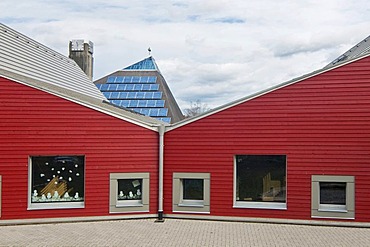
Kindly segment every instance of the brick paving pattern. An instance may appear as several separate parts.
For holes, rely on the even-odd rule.
[[[122,220],[112,221],[46,224],[7,226],[0,226],[0,246],[149,246],[153,247],[158,246],[257,246],[316,246],[334,247],[345,246],[370,246],[370,228],[333,227],[298,225],[230,222],[225,222],[190,220],[166,219],[164,223],[154,223],[154,219],[141,219],[139,220]]]

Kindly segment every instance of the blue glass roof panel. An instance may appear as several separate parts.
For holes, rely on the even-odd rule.
[[[156,107],[156,100],[148,100],[147,108],[148,107]]]
[[[125,76],[123,82],[128,83],[126,82],[131,82],[132,77],[130,76]]]
[[[125,90],[130,91],[132,91],[134,89],[134,85],[136,84],[123,84],[126,85],[125,88]]]
[[[140,82],[143,83],[147,83],[149,80],[149,76],[143,76],[140,78]]]
[[[147,105],[147,101],[145,100],[139,100],[138,107],[146,107]]]
[[[156,83],[157,77],[155,76],[109,76],[107,80],[107,83],[144,83],[142,84],[151,83]]]
[[[109,76],[107,80],[107,83],[111,83],[114,82],[115,78],[114,76]]]
[[[119,99],[119,92],[111,92],[110,97],[110,99]]]
[[[145,93],[143,92],[137,92],[136,94],[136,98],[139,99],[143,99],[145,97]]]
[[[127,94],[126,98],[129,99],[136,99],[136,92],[127,92]]]
[[[150,77],[149,76],[148,83],[155,83],[157,78],[154,76]]]
[[[167,108],[162,108],[158,109],[158,116],[167,116],[168,110]]]
[[[153,99],[161,99],[162,97],[162,92],[153,92]]]
[[[133,76],[131,82],[139,83],[140,81],[140,77],[138,76]]]
[[[129,104],[129,107],[138,107],[139,101],[140,100],[131,100]]]
[[[150,85],[150,90],[154,90],[152,91],[156,90],[155,91],[159,90],[159,84],[150,84],[149,87]]]
[[[97,88],[103,92],[110,91],[110,92],[117,91],[158,91],[159,89],[159,85],[157,84],[122,84],[109,83],[105,84],[96,84]]]
[[[153,58],[151,57],[149,57],[145,59],[127,67],[122,70],[157,70],[157,67]]]
[[[155,100],[155,107],[164,107],[165,103],[165,101],[163,100]]]

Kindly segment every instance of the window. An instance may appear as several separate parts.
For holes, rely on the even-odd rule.
[[[183,190],[182,188],[183,194],[183,200],[187,200],[202,201],[204,200],[204,183],[203,179],[182,179],[182,184]]]
[[[110,173],[110,213],[138,212],[136,211],[144,212],[149,212],[149,173]]]
[[[28,209],[41,209],[64,208],[80,208],[84,207],[84,168],[85,160],[84,156],[35,156],[30,157],[29,174],[29,204]]]
[[[210,213],[210,173],[173,173],[173,212]]]
[[[286,209],[286,155],[235,155],[234,188],[234,207],[249,208],[283,209]]]
[[[354,195],[355,194],[354,187],[354,176],[339,176],[317,175],[312,175],[312,193],[311,198],[312,214],[311,212],[312,217],[335,218],[341,218],[354,219],[354,206],[355,202]]]
[[[143,179],[117,179],[118,187],[117,194],[118,192],[117,199],[117,206],[139,205],[142,205],[142,187]]]

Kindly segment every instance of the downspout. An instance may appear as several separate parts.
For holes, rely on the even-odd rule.
[[[158,189],[158,218],[155,222],[164,222],[163,215],[163,178],[164,174],[163,170],[164,162],[164,139],[165,127],[164,125],[160,125],[158,126],[159,138],[159,169],[158,182],[159,180]]]

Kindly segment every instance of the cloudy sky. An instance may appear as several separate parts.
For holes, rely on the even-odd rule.
[[[68,55],[68,41],[74,39],[86,39],[94,42],[94,79],[98,79],[119,69],[126,67],[148,57],[148,47],[152,48],[152,54],[178,102],[183,109],[188,107],[191,101],[200,100],[211,108],[219,106],[229,102],[321,68],[362,40],[370,35],[370,0],[279,0],[262,0],[258,1],[242,0],[158,0],[154,1],[102,0],[0,0],[0,22],[63,54]]]

